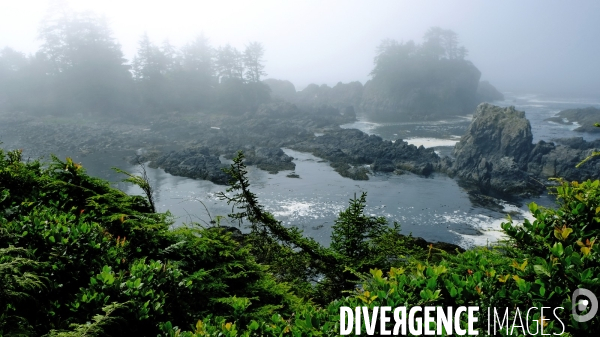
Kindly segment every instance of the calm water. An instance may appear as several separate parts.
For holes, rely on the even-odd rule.
[[[301,178],[288,178],[289,171],[271,174],[251,167],[249,177],[252,185],[251,190],[256,193],[261,203],[286,225],[297,226],[322,243],[328,244],[332,225],[338,213],[346,207],[350,198],[363,192],[367,192],[367,213],[385,217],[391,222],[396,221],[401,224],[403,232],[423,237],[428,240],[452,242],[467,247],[493,242],[501,237],[500,225],[509,213],[515,219],[531,217],[525,205],[532,200],[544,205],[551,205],[552,201],[546,196],[516,203],[502,200],[496,201],[503,206],[501,211],[488,209],[474,205],[466,192],[454,180],[442,175],[427,178],[411,175],[376,174],[367,181],[355,181],[340,176],[327,164],[312,155],[286,149],[286,153],[295,158],[296,172]],[[161,211],[169,211],[174,215],[177,225],[188,222],[206,223],[218,215],[226,215],[232,211],[231,207],[216,197],[217,192],[224,191],[225,187],[210,182],[173,176],[159,169],[148,169],[148,173],[156,191],[157,208]],[[440,155],[450,155],[453,146],[469,125],[471,118],[466,117],[437,122],[376,124],[363,120],[343,126],[358,128],[368,133],[380,135],[384,139],[404,139],[413,144],[434,147]],[[524,110],[532,125],[534,140],[578,136],[591,140],[598,136],[573,132],[574,127],[542,121],[565,109],[600,105],[600,100],[546,98],[542,96],[506,94],[506,100],[495,104],[506,106],[513,105],[519,110]],[[73,159],[82,162],[90,174],[116,182],[121,178],[109,168],[114,165],[135,173],[139,169],[125,163],[118,154],[111,157],[86,157]],[[114,184],[129,193],[140,193],[140,189],[121,183]],[[5,141],[5,147],[10,147],[10,142]]]

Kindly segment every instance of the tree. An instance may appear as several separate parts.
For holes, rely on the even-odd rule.
[[[209,78],[214,76],[214,66],[212,57],[213,57],[214,52],[209,43],[208,39],[203,34],[198,36],[191,42],[186,45],[182,48],[182,65],[184,70],[188,72],[192,72],[204,78]]]
[[[39,36],[42,41],[40,53],[49,65],[49,75],[52,79],[54,93],[57,102],[53,109],[57,112],[113,113],[128,110],[131,86],[131,77],[120,46],[115,40],[105,18],[99,17],[91,13],[76,13],[62,7],[55,7],[46,17],[42,23]]]
[[[239,58],[240,54],[235,48],[228,44],[223,47],[219,47],[216,52],[216,57],[215,62],[217,69],[217,74],[221,83],[223,79],[228,79],[237,78],[236,74],[237,74],[236,68],[239,66]]]
[[[348,208],[340,213],[333,226],[332,240],[330,246],[334,251],[343,256],[354,266],[359,266],[366,262],[367,257],[372,257],[372,240],[383,235],[387,228],[387,220],[383,217],[373,217],[364,214],[364,209],[366,205],[366,194],[364,191],[359,198],[354,197],[350,200]]]
[[[264,65],[263,63],[264,49],[261,43],[256,42],[252,42],[247,45],[244,54],[244,65],[246,68],[246,79],[250,82],[260,82],[260,77],[268,75],[264,71]]]
[[[28,65],[28,60],[22,53],[18,52],[11,48],[6,47],[0,51],[0,107],[5,107],[14,106],[16,96],[21,94],[17,91],[14,90],[18,87],[22,79],[24,70]]]
[[[440,28],[441,27],[431,27],[425,34],[423,38],[424,41],[421,49],[425,55],[438,58],[457,59],[462,59],[467,56],[467,51],[465,47],[458,44],[458,36],[454,31]]]
[[[164,61],[165,57],[159,48],[151,42],[146,32],[140,39],[137,54],[134,58],[132,65],[133,74],[136,81],[144,81],[146,82],[159,80],[164,74],[166,70],[166,65]]]

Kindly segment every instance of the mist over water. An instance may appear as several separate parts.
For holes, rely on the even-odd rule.
[[[325,244],[329,243],[331,228],[338,213],[348,205],[348,199],[363,192],[368,192],[366,213],[386,217],[390,223],[396,221],[401,224],[403,233],[422,237],[428,240],[451,242],[467,247],[495,242],[502,237],[500,226],[508,214],[516,221],[531,217],[526,205],[532,201],[547,206],[553,206],[553,201],[548,195],[522,200],[496,200],[502,209],[490,209],[473,203],[468,194],[455,180],[441,174],[426,178],[411,174],[399,175],[378,173],[370,176],[368,181],[356,181],[339,176],[326,162],[309,154],[286,149],[286,153],[294,158],[296,165],[295,173],[299,175],[300,179],[286,177],[288,170],[273,175],[251,166],[249,176],[253,190],[265,207],[286,225],[302,228],[306,234]],[[163,171],[149,169],[158,190],[159,210],[169,210],[176,215],[178,224],[191,221],[208,222],[209,218],[199,200],[204,203],[212,216],[228,214],[232,210],[214,196],[225,188],[208,182],[172,176]],[[472,118],[467,116],[435,122],[391,123],[373,123],[359,117],[359,121],[341,126],[348,128],[357,128],[369,134],[375,134],[390,140],[403,139],[412,144],[435,148],[439,155],[450,155],[455,144],[466,130]],[[598,101],[591,98],[556,98],[537,95],[523,95],[515,96],[506,92],[506,99],[498,104],[504,106],[514,105],[519,110],[524,110],[531,123],[534,141],[580,136],[588,140],[598,139],[598,135],[573,132],[574,127],[545,121],[561,110],[589,105],[598,106]],[[128,192],[137,192],[133,187]]]
[[[418,66],[422,55],[439,52],[430,44],[440,39],[425,38],[429,29],[442,25],[452,48],[432,59],[461,61],[455,65],[476,67],[475,80],[487,79],[504,92],[505,100],[493,103],[524,111],[531,123],[534,141],[577,136],[591,141],[598,138],[593,134],[572,132],[577,126],[544,121],[562,110],[600,105],[598,74],[593,57],[598,54],[597,4],[583,3],[576,5],[532,1],[516,10],[510,5],[426,2],[422,3],[393,1],[374,4],[353,2],[309,3],[203,3],[203,9],[178,0],[169,5],[134,2],[66,1],[77,14],[63,22],[89,24],[104,40],[88,36],[90,30],[64,31],[59,16],[49,21],[43,12],[52,2],[34,0],[0,5],[0,32],[0,47],[10,46],[2,51],[7,74],[19,73],[0,93],[0,109],[6,105],[66,119],[90,115],[126,120],[135,114],[142,119],[147,112],[167,115],[180,110],[190,112],[211,110],[241,115],[269,101],[269,91],[259,85],[264,78],[291,80],[292,95],[312,83],[334,85],[339,82],[375,80],[373,61],[383,54],[375,48],[383,39],[392,39],[388,52],[414,48],[410,54]],[[352,196],[367,191],[368,213],[401,223],[403,231],[429,240],[454,242],[466,247],[499,239],[499,224],[510,214],[517,220],[530,216],[525,206],[530,200],[498,200],[492,209],[475,204],[458,182],[440,173],[428,178],[415,175],[371,174],[366,182],[341,177],[329,164],[310,154],[284,149],[286,155],[293,156],[299,178],[288,178],[289,170],[274,175],[250,166],[252,188],[266,208],[286,225],[301,227],[306,233],[327,245],[334,220]],[[160,211],[171,210],[177,225],[193,221],[204,223],[233,211],[215,195],[226,187],[207,181],[173,176],[160,169],[147,168]],[[447,118],[433,122],[375,123],[359,114],[358,121],[342,125],[392,140],[435,149],[438,156],[452,156],[453,147],[469,126],[473,116]],[[123,161],[126,152],[94,153],[86,157],[61,148],[55,154],[82,162],[90,174],[110,181],[130,194],[142,192],[118,181],[123,178],[110,169],[112,165],[134,173],[139,169]],[[45,94],[20,93],[12,83],[20,83],[24,89],[45,82]],[[3,148],[22,148],[23,138],[3,137]],[[24,150],[26,159],[48,155],[32,145]],[[101,58],[66,76],[63,70],[94,59]],[[85,52],[85,47],[101,41],[96,47],[112,53]],[[416,76],[419,81],[435,88],[432,78]],[[531,94],[534,90],[563,93],[550,95]],[[544,195],[535,201],[550,205],[552,201]],[[99,70],[97,64],[111,64],[110,71]],[[413,84],[405,84],[397,93],[407,93]],[[85,37],[78,45],[66,37]],[[254,50],[255,70],[247,61]],[[398,75],[379,68],[382,77]],[[97,99],[98,88],[105,88],[103,99]],[[80,14],[87,9],[95,13],[88,16]],[[42,22],[41,29],[36,33],[33,28]],[[508,16],[514,24],[504,25]],[[541,4],[548,10],[539,14]]]

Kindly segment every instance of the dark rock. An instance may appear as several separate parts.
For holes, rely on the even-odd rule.
[[[453,153],[456,158],[452,166],[447,171],[477,185],[484,191],[494,191],[503,194],[517,194],[538,193],[550,184],[547,178],[558,177],[579,181],[598,178],[600,170],[600,160],[593,158],[577,169],[576,165],[600,148],[600,141],[587,142],[580,138],[560,139],[558,145],[541,141],[533,145],[530,125],[523,112],[517,111],[512,107],[502,108],[486,104],[481,104],[474,115],[474,119],[467,132],[456,145]]]
[[[443,242],[430,242],[420,237],[412,237],[415,245],[424,249],[428,249],[430,246],[434,249],[442,250],[449,253],[463,252],[466,250],[461,247],[457,245]],[[431,253],[438,253],[434,251]]]
[[[173,151],[158,158],[150,164],[154,167],[159,167],[164,169],[168,173],[175,175],[188,177],[198,179],[202,179],[211,181],[217,184],[228,184],[228,177],[221,169],[225,167],[220,161],[218,156],[210,155],[209,149],[204,147],[188,148],[178,151]]]
[[[368,170],[363,167],[354,167],[346,162],[340,161],[329,163],[334,169],[337,172],[342,176],[355,180],[368,180],[368,174],[367,176]]]
[[[558,123],[567,125],[571,125],[575,122],[581,125],[573,131],[581,132],[598,133],[600,132],[600,128],[595,126],[596,123],[600,123],[600,109],[593,107],[588,107],[586,108],[572,109],[564,110],[560,112],[554,117],[546,119],[546,121],[552,121]]]
[[[504,100],[504,95],[500,92],[492,85],[487,81],[480,81],[477,90],[477,94],[479,102],[491,102],[499,100]]]
[[[573,137],[571,138],[564,138],[552,139],[555,143],[567,146],[573,149],[582,150],[586,150],[594,148],[600,148],[600,139],[595,140],[590,142],[584,140],[583,137]]]
[[[276,173],[283,170],[294,170],[296,165],[292,162],[293,158],[285,154],[282,149],[279,148],[263,147],[261,148],[257,148],[253,151],[247,151],[245,154],[246,160],[246,164],[250,165],[254,165],[263,170],[268,171],[271,173]]]
[[[433,150],[408,144],[400,139],[394,142],[385,140],[375,135],[368,135],[359,130],[353,129],[338,129],[326,131],[322,136],[310,139],[291,146],[295,150],[309,152],[319,157],[329,160],[334,168],[343,175],[351,177],[359,177],[366,180],[368,169],[357,166],[372,165],[373,171],[391,172],[398,169],[426,176],[431,174],[439,165],[440,159]]]
[[[313,84],[308,85],[305,89],[297,93],[294,102],[303,106],[317,106],[328,105],[336,108],[343,109],[352,106],[356,108],[359,106],[362,98],[363,90],[363,86],[360,82],[354,81],[346,84],[339,82],[334,87],[330,87],[324,84],[320,86]]]
[[[392,172],[396,170],[396,166],[395,165],[391,160],[387,159],[381,159],[377,158],[372,165],[372,167],[373,171],[388,172]]]
[[[475,113],[474,118],[466,133],[456,145],[453,152],[455,160],[452,170],[457,176],[476,182],[484,191],[489,189],[508,194],[521,193],[530,190],[539,190],[529,180],[527,172],[527,162],[532,146],[532,136],[530,123],[525,117],[524,111],[515,111],[514,107],[502,108],[485,103],[479,105]]]

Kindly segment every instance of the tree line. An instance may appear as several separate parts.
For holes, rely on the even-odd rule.
[[[42,43],[40,49],[34,54],[27,56],[9,47],[0,50],[0,110],[21,111],[58,115],[80,113],[84,115],[136,115],[161,112],[211,110],[235,114],[243,113],[247,109],[252,109],[269,99],[269,88],[260,81],[265,75],[264,47],[258,42],[250,42],[243,51],[228,44],[217,48],[211,46],[208,39],[202,34],[179,49],[167,41],[159,45],[152,42],[146,33],[141,37],[136,54],[131,63],[125,59],[120,45],[115,39],[105,18],[89,12],[80,13],[57,8],[48,12],[40,27],[39,36]]]

